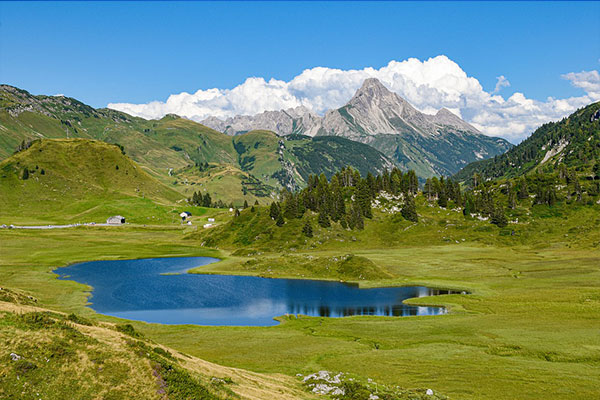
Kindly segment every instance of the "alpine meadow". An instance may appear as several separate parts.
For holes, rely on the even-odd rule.
[[[600,24],[600,2],[175,2],[4,2],[0,6],[0,266],[0,399],[151,399],[516,400],[600,398]]]

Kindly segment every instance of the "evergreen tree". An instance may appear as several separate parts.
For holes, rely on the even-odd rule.
[[[255,212],[255,206],[253,205],[250,210],[251,212]]]
[[[254,205],[256,206],[260,205],[259,204],[258,200],[255,200]]]
[[[283,226],[285,222],[282,214],[280,212],[277,217],[276,224],[279,227]]]
[[[581,186],[577,177],[575,177],[574,182],[574,189],[577,197],[577,201],[581,201],[582,199],[582,190]]]
[[[305,193],[301,193],[297,196],[296,201],[296,218],[301,219],[305,213],[306,211],[305,201],[306,195]]]
[[[340,224],[343,229],[347,229],[348,228],[347,217],[345,214],[340,220]]]
[[[234,217],[238,217],[240,216],[240,212],[239,209],[236,208],[235,210]]]
[[[361,208],[356,206],[354,214],[354,227],[359,230],[363,230],[364,228],[364,221]]]
[[[412,195],[405,195],[405,199],[404,204],[401,210],[401,215],[407,220],[414,222],[418,222],[418,215],[416,211],[416,207],[414,199]]]
[[[282,203],[283,213],[286,219],[292,219],[297,217],[297,200],[295,196],[289,192],[286,191],[286,193],[284,197],[284,202]]]
[[[360,207],[362,215],[367,218],[372,218],[371,203],[371,194],[369,186],[367,184],[366,180],[361,180],[358,185],[357,190],[355,197],[356,197],[356,201]]]
[[[326,228],[330,227],[331,225],[328,214],[325,212],[323,211],[319,213],[318,218],[318,222],[321,227]]]
[[[346,222],[347,227],[352,230],[355,228],[355,218],[354,209],[352,209],[349,214],[348,213],[344,219]]]
[[[269,214],[272,220],[277,220],[280,214],[280,210],[278,205],[277,203],[273,201],[271,204],[270,208],[270,212]]]
[[[202,206],[205,207],[211,207],[212,203],[212,200],[210,194],[207,192],[203,197],[202,202]]]
[[[22,173],[22,180],[27,180],[29,177],[29,172],[28,168],[25,167]]]
[[[516,191],[513,185],[510,185],[508,193],[508,204],[509,208],[514,209],[516,206],[517,202],[517,198]]]
[[[466,217],[470,217],[471,213],[473,213],[474,209],[474,207],[473,200],[471,196],[468,196],[465,200],[465,205],[463,211],[463,215]]]
[[[338,221],[344,217],[346,213],[345,204],[344,198],[340,186],[336,185],[332,187],[333,193],[333,209],[332,218],[334,221]]]
[[[444,189],[443,188],[439,194],[438,203],[439,206],[443,208],[447,207],[447,198],[446,193]]]
[[[555,205],[557,199],[556,198],[556,192],[554,186],[552,186],[548,189],[547,194],[547,196],[546,203],[551,207]]]
[[[491,223],[496,225],[499,227],[504,227],[508,224],[507,218],[504,212],[504,209],[500,206],[496,206],[498,207],[495,207],[490,216],[490,221]]]
[[[528,187],[526,179],[522,177],[519,181],[518,183],[517,192],[517,197],[520,199],[525,199],[529,197],[529,194]]]
[[[247,209],[249,205],[248,204],[247,200],[244,200],[243,207],[243,209]]]
[[[430,178],[427,178],[423,189],[423,195],[426,195],[428,201],[431,201],[433,197],[433,189],[432,182]]]
[[[307,237],[313,237],[313,230],[312,225],[309,220],[306,220],[305,224],[302,230],[303,234]]]
[[[192,204],[198,206],[202,206],[203,202],[202,194],[197,192],[194,192],[192,198]]]

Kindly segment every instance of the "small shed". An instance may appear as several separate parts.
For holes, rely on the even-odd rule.
[[[107,219],[106,223],[109,224],[124,224],[125,222],[125,218],[122,216],[118,215],[116,216],[112,216]]]

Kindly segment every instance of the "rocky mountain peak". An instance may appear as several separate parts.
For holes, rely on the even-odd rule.
[[[413,115],[418,111],[411,106],[408,102],[398,95],[387,88],[377,78],[367,78],[363,84],[357,91],[353,97],[347,104],[364,110],[368,109],[376,113],[383,112],[387,114],[391,113],[399,115]]]
[[[474,133],[480,133],[476,128],[469,124],[451,111],[445,108],[441,108],[431,119],[435,124],[449,126],[460,130],[469,132]]]

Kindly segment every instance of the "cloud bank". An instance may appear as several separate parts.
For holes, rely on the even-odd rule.
[[[232,89],[215,88],[198,91],[192,94],[184,92],[169,96],[165,102],[155,101],[146,104],[110,103],[107,107],[149,119],[156,119],[172,113],[197,121],[213,116],[223,119],[237,115],[252,115],[266,111],[304,106],[321,115],[326,111],[344,105],[367,78],[377,78],[387,87],[404,98],[421,111],[432,114],[443,107],[448,108],[487,135],[503,137],[517,144],[543,123],[562,118],[578,108],[600,99],[600,76],[598,71],[572,72],[561,76],[574,86],[583,90],[583,96],[558,99],[550,97],[543,101],[528,99],[523,93],[517,92],[505,99],[499,93],[511,84],[505,76],[498,76],[494,92],[486,92],[476,78],[468,76],[459,65],[445,56],[441,55],[424,61],[413,58],[402,61],[391,61],[381,69],[367,68],[356,70],[346,70],[318,67],[307,69],[288,82],[275,79],[266,80],[259,77],[251,77]]]

